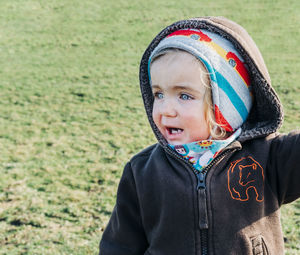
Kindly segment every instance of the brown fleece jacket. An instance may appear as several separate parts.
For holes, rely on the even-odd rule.
[[[300,132],[293,132],[287,135],[276,133],[282,122],[282,109],[278,98],[271,86],[270,78],[262,57],[254,42],[244,29],[232,21],[219,17],[205,17],[176,22],[163,30],[156,36],[144,53],[140,69],[140,84],[145,107],[150,123],[159,142],[136,155],[126,165],[119,185],[116,205],[100,243],[100,255],[151,255],[214,254],[218,255],[235,254],[283,254],[283,240],[280,222],[280,205],[296,200],[300,195]],[[148,75],[148,60],[151,53],[161,40],[176,30],[185,28],[206,29],[219,34],[232,42],[245,60],[249,69],[254,97],[254,103],[248,118],[242,127],[242,133],[239,138],[225,149],[204,171],[204,175],[200,175],[189,162],[185,161],[181,156],[167,146],[167,142],[154,124],[152,117],[153,98]]]

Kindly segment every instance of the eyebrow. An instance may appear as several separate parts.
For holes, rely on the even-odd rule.
[[[151,88],[160,88],[160,86],[158,85],[151,85]]]
[[[175,90],[181,90],[190,91],[196,93],[200,93],[200,91],[195,90],[195,89],[188,86],[189,85],[185,86],[181,85],[178,85],[173,87]],[[151,86],[153,90],[154,89],[160,89],[162,88],[158,85],[155,84]]]

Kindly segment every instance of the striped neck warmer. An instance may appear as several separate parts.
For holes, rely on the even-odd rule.
[[[161,41],[152,53],[149,59],[149,67],[154,58],[164,53],[165,50],[174,48],[186,51],[193,55],[198,59],[203,62],[209,74],[212,91],[212,97],[216,122],[222,126],[227,132],[232,132],[238,129],[245,121],[250,111],[252,104],[252,96],[249,75],[243,59],[237,51],[231,42],[219,35],[203,29],[199,30],[191,29],[185,29],[173,32]],[[150,78],[150,69],[149,76]]]

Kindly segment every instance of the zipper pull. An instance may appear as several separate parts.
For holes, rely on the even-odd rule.
[[[201,230],[206,229],[208,229],[208,217],[207,213],[206,196],[206,186],[205,181],[206,173],[200,172],[196,174],[198,182],[197,184],[198,200],[199,224],[199,226]]]
[[[204,172],[200,172],[196,175],[197,177],[198,182],[197,185],[197,189],[198,191],[201,187],[201,189],[205,189],[206,187],[205,180],[206,174],[202,173]]]

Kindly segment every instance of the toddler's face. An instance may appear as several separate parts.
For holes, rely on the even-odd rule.
[[[176,145],[188,143],[199,140],[209,139],[209,128],[205,116],[205,110],[204,95],[206,89],[204,83],[209,84],[208,76],[204,67],[194,56],[188,53],[180,51],[172,51],[160,57],[152,63],[150,71],[154,101],[152,117],[158,128],[169,144]]]

